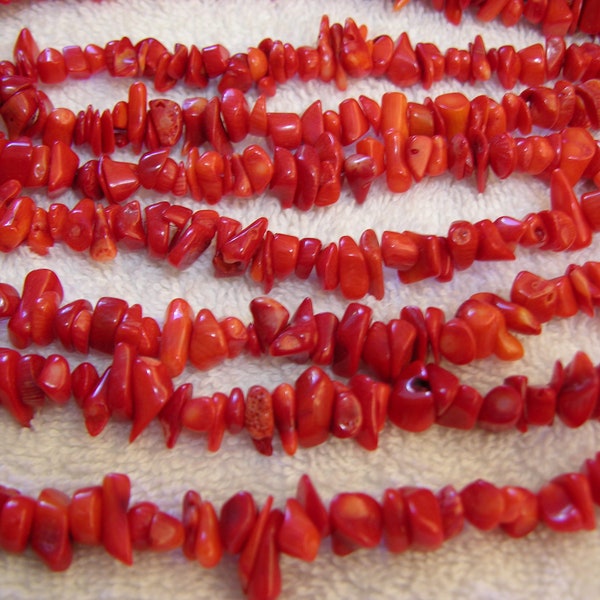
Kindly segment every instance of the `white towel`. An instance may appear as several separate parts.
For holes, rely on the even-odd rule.
[[[423,486],[436,490],[450,482],[459,489],[479,477],[500,485],[515,484],[535,490],[559,473],[579,470],[584,459],[595,455],[600,439],[598,422],[571,431],[561,423],[523,433],[460,432],[436,427],[417,435],[386,426],[377,451],[369,453],[353,442],[336,440],[286,457],[277,441],[272,458],[259,455],[246,435],[226,436],[219,453],[209,454],[203,436],[184,433],[173,451],[166,450],[160,428],[155,422],[130,446],[127,425],[111,422],[98,438],[89,438],[76,405],[45,408],[28,429],[19,428],[4,411],[0,424],[0,481],[34,496],[46,486],[70,492],[99,483],[106,472],[125,472],[132,478],[132,502],[151,500],[178,516],[184,491],[194,488],[218,507],[237,490],[250,490],[260,504],[272,493],[279,508],[293,495],[300,475],[308,472],[326,503],[340,491],[363,491],[379,499],[386,487]],[[29,27],[40,47],[99,44],[127,35],[134,43],[152,35],[171,48],[177,42],[200,47],[222,42],[232,53],[245,51],[268,36],[297,46],[315,44],[321,15],[327,12],[333,24],[351,17],[369,27],[370,36],[387,33],[395,38],[406,29],[413,44],[420,41],[463,48],[480,32],[488,48],[511,44],[518,48],[543,40],[539,31],[526,24],[507,29],[495,22],[484,25],[467,13],[459,27],[452,26],[424,0],[415,0],[401,12],[392,12],[391,1],[333,0],[323,2],[151,0],[19,1],[0,8],[0,58],[11,59],[13,43],[22,27]],[[541,527],[524,540],[512,540],[500,532],[482,533],[470,527],[435,553],[388,554],[384,549],[358,551],[344,559],[333,555],[326,540],[316,561],[309,565],[287,557],[282,558],[283,599],[395,598],[576,599],[596,596],[599,586],[600,537],[597,532],[562,535]],[[357,206],[346,187],[337,205],[304,213],[294,209],[283,211],[272,197],[222,201],[216,209],[247,224],[262,214],[268,217],[271,230],[335,241],[346,234],[356,237],[369,226],[380,235],[386,228],[444,235],[452,221],[523,215],[549,207],[548,185],[530,178],[514,176],[502,183],[492,175],[484,195],[476,192],[474,180],[457,182],[448,177],[425,180],[403,195],[390,195],[381,182],[374,185],[365,204]],[[144,313],[162,321],[166,306],[173,297],[185,297],[196,310],[207,306],[219,318],[233,314],[249,322],[249,301],[263,291],[247,278],[215,280],[208,254],[183,273],[122,249],[113,263],[100,264],[57,245],[43,258],[24,248],[0,258],[0,279],[20,288],[25,274],[33,268],[50,267],[62,278],[66,301],[111,295],[144,305]],[[0,555],[0,596],[7,598],[242,598],[234,560],[227,558],[211,572],[185,560],[179,551],[163,555],[136,553],[133,568],[124,567],[100,549],[77,547],[72,567],[66,573],[52,574],[30,550],[23,556]],[[513,278],[523,268],[550,277],[562,274],[567,265],[600,258],[598,241],[584,251],[556,254],[519,249],[515,263],[480,263],[445,285],[430,281],[402,287],[392,271],[386,273],[386,296],[380,303],[366,297],[376,318],[388,321],[405,305],[438,306],[450,316],[471,293],[490,290],[507,298]],[[489,359],[456,371],[483,393],[511,373],[527,375],[534,384],[548,381],[555,360],[569,361],[577,349],[600,361],[598,320],[581,315],[548,324],[540,337],[523,339],[527,356],[515,365]],[[282,381],[293,381],[305,367],[282,361],[241,357],[204,374],[188,368],[179,381],[191,381],[197,394],[261,384],[273,388]],[[351,81],[345,93],[321,83],[287,82],[268,103],[268,110],[301,112],[318,97],[326,109],[336,109],[341,99],[365,94],[377,100],[394,87],[386,81]],[[45,88],[55,106],[109,108],[126,96],[130,80],[118,81],[105,75]],[[316,311],[331,310],[341,315],[346,304],[339,293],[321,293],[315,280],[292,280],[276,284],[271,295],[293,310],[305,296],[312,296]],[[446,80],[426,92],[418,86],[404,91],[414,101],[460,89],[470,98],[486,92],[499,100],[504,92],[494,81],[473,87]],[[179,86],[165,95],[178,101],[199,93]],[[108,358],[94,353],[88,360],[103,368]],[[144,204],[157,200],[153,193],[138,194]],[[60,200],[73,205],[77,196],[68,192]],[[72,365],[88,359],[71,354]],[[2,323],[0,344],[8,344]],[[34,349],[46,355],[60,348]],[[148,83],[150,98],[161,97]],[[176,202],[197,208],[188,198]],[[199,94],[214,96],[214,86]],[[34,198],[47,203],[42,192]]]

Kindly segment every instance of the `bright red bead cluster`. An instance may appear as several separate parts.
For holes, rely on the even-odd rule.
[[[339,114],[322,110],[320,100],[312,104],[301,117],[293,113],[268,113],[262,96],[251,111],[241,91],[228,90],[221,100],[192,99],[182,108],[170,100],[155,100],[146,110],[145,90],[139,99],[142,84],[132,85],[128,102],[117,104],[113,112],[106,110],[101,114],[90,106],[77,117],[66,109],[54,109],[47,98],[42,106],[32,90],[18,88],[0,107],[0,114],[8,127],[9,139],[0,136],[0,185],[15,177],[27,188],[47,187],[52,199],[74,187],[93,200],[105,198],[111,203],[123,203],[141,187],[214,204],[227,196],[245,198],[268,191],[279,199],[284,209],[295,205],[301,211],[338,202],[344,178],[358,203],[363,203],[374,180],[383,176],[390,192],[406,192],[413,183],[450,172],[458,181],[475,174],[478,191],[484,192],[490,167],[501,180],[516,172],[547,178],[554,169],[561,168],[573,184],[582,178],[595,179],[600,169],[600,154],[596,142],[584,127],[597,124],[600,111],[600,80],[593,79],[578,87],[562,81],[559,88],[530,88],[518,96],[507,93],[500,104],[482,95],[471,101],[458,92],[443,95],[423,105],[408,102],[402,92],[385,93],[380,104],[366,97],[342,101]],[[130,143],[139,150],[143,141],[149,149],[136,164],[109,158],[116,146]],[[235,153],[231,142],[242,141],[249,134],[267,137],[274,150],[270,153],[259,144],[252,144]],[[81,163],[70,145],[88,143],[100,158]],[[516,129],[528,134],[534,125],[557,130],[555,134],[522,138],[509,135]],[[171,149],[183,136],[185,159],[178,162],[171,157]],[[45,144],[35,145],[30,141],[36,132],[42,135]],[[356,143],[355,152],[345,155],[343,147]],[[199,147],[206,142],[214,149],[200,153]]]
[[[380,104],[366,96],[342,101],[337,112],[323,109],[317,100],[303,114],[267,112],[264,94],[251,109],[243,95],[248,89],[239,70],[229,66],[229,53],[214,46],[198,51],[198,61],[181,45],[173,56],[156,39],[143,40],[135,49],[128,39],[111,42],[103,49],[92,45],[87,61],[94,65],[84,76],[107,68],[115,76],[153,75],[157,69],[153,62],[175,63],[188,85],[195,83],[189,69],[201,70],[204,81],[210,75],[223,75],[222,98],[191,97],[180,106],[168,98],[148,102],[144,83],[132,84],[128,99],[101,113],[90,106],[76,116],[72,111],[54,107],[46,94],[35,87],[35,78],[54,83],[65,78],[69,70],[39,59],[49,54],[65,59],[57,50],[40,52],[30,33],[23,29],[15,46],[15,64],[5,61],[0,92],[0,113],[5,121],[10,138],[42,136],[44,145],[2,140],[0,159],[0,184],[18,168],[22,184],[33,187],[46,186],[52,198],[76,183],[91,199],[106,197],[111,202],[123,202],[141,186],[182,196],[189,191],[194,198],[216,204],[225,195],[244,197],[271,189],[285,208],[294,205],[304,210],[337,202],[344,176],[358,202],[363,202],[373,181],[384,173],[389,190],[403,192],[415,181],[449,171],[459,180],[476,171],[478,190],[484,191],[488,165],[502,179],[516,170],[540,176],[563,165],[571,178],[594,177],[600,162],[595,142],[587,133],[563,133],[570,141],[568,152],[563,152],[564,138],[512,139],[507,133],[518,129],[528,134],[533,124],[560,131],[569,126],[598,126],[600,86],[596,78],[598,48],[591,43],[578,53],[578,46],[565,47],[562,37],[549,39],[545,51],[539,44],[518,53],[505,47],[486,53],[480,37],[470,51],[486,62],[472,73],[469,64],[462,80],[486,80],[494,65],[507,89],[519,81],[534,86],[518,95],[507,93],[500,104],[482,95],[470,102],[461,93],[450,93],[421,104],[409,103],[401,92],[385,93]],[[344,27],[345,42],[332,57],[337,75],[378,76],[372,61],[376,43],[364,40],[350,19]],[[444,64],[444,58],[426,60],[414,53],[405,33],[396,44],[389,68],[397,62],[401,75],[390,77],[395,84],[404,86],[421,81],[426,88],[440,77],[421,73],[421,64]],[[130,143],[137,153],[145,145],[149,150],[137,165],[108,159],[115,148]],[[267,137],[275,149],[272,157],[256,143],[237,154],[230,143],[242,141],[249,134]],[[67,146],[88,143],[100,158],[79,166],[78,156]],[[186,160],[178,163],[169,156],[169,150],[183,135]],[[333,38],[340,25],[323,21],[321,30]],[[562,70],[566,81],[559,81],[552,89],[539,87],[544,81],[558,77]],[[285,77],[263,74],[260,78],[282,81],[296,73],[291,68]],[[355,153],[345,156],[341,147],[356,143]],[[267,56],[260,48],[266,65],[274,52],[271,39]],[[215,149],[200,154],[198,147],[206,141]],[[127,64],[126,72],[115,71],[114,62]],[[528,55],[537,72],[527,75]],[[355,64],[366,61],[365,70],[355,74]],[[212,64],[215,52],[223,60],[219,67]],[[398,52],[413,53],[412,64],[406,56],[398,57]],[[573,176],[567,162],[579,163]],[[366,47],[355,48],[356,35]],[[321,57],[326,52],[319,47],[313,51]],[[370,131],[384,139],[364,136]],[[584,80],[576,86],[568,82]]]
[[[438,364],[414,359],[400,367],[392,383],[362,374],[354,374],[347,383],[332,379],[317,365],[303,371],[293,385],[284,382],[271,391],[260,385],[251,386],[245,394],[238,386],[228,393],[216,392],[212,395],[194,396],[192,385],[186,382],[175,388],[169,355],[163,360],[141,355],[131,343],[120,341],[114,347],[112,364],[100,375],[91,363],[83,362],[71,371],[68,360],[60,355],[19,354],[16,350],[0,347],[0,395],[3,405],[20,425],[29,427],[35,412],[42,408],[46,400],[61,406],[73,397],[81,409],[89,435],[99,435],[112,418],[132,421],[130,442],[134,441],[155,418],[161,422],[168,448],[173,448],[182,430],[207,434],[207,450],[214,452],[219,449],[225,432],[237,434],[246,429],[258,452],[270,456],[273,452],[273,435],[278,431],[284,452],[294,455],[298,447],[308,448],[323,443],[332,435],[342,439],[354,439],[367,450],[375,450],[387,419],[405,431],[422,432],[434,424],[465,430],[478,426],[493,432],[516,428],[525,432],[529,426],[551,426],[557,416],[568,426],[574,428],[600,416],[600,380],[598,370],[585,353],[579,352],[566,368],[558,361],[548,385],[529,385],[526,376],[513,375],[483,395]]]
[[[578,31],[594,35],[600,33],[600,19],[598,15],[599,4],[594,0],[578,0],[571,2],[562,0],[432,0],[432,5],[435,10],[443,12],[447,20],[456,25],[460,23],[464,11],[469,8],[476,8],[476,18],[485,22],[499,18],[503,25],[509,27],[514,25],[523,19],[534,25],[539,25],[545,36],[557,35],[561,36]],[[406,5],[409,0],[394,0],[394,8],[399,9]]]
[[[66,46],[62,51],[52,48],[40,49],[28,30],[23,30],[16,42],[15,63],[0,62],[0,75],[19,74],[51,84],[59,83],[68,78],[84,80],[106,69],[114,77],[152,77],[155,89],[161,93],[182,82],[191,87],[205,88],[211,80],[218,80],[219,92],[236,89],[246,92],[255,86],[265,95],[274,95],[277,86],[297,76],[304,82],[317,79],[326,83],[333,81],[339,89],[347,89],[348,78],[385,77],[394,84],[405,87],[421,83],[425,89],[446,76],[462,82],[471,81],[487,81],[494,73],[505,88],[510,89],[518,82],[525,85],[540,85],[561,75],[571,81],[591,79],[598,76],[597,58],[600,48],[594,42],[566,45],[561,31],[547,31],[545,47],[538,43],[519,50],[507,45],[487,50],[481,36],[476,36],[467,49],[448,48],[443,54],[433,43],[420,42],[413,46],[406,31],[395,40],[386,34],[368,40],[366,27],[357,25],[350,17],[342,24],[331,24],[325,15],[321,21],[316,45],[296,48],[290,43],[266,38],[246,52],[232,53],[220,43],[202,48],[180,44],[171,53],[158,39],[146,38],[135,44],[127,37],[109,42],[103,48],[92,43],[85,46]]]
[[[188,302],[178,297],[169,303],[162,329],[155,319],[143,315],[142,306],[114,297],[101,297],[94,307],[87,299],[78,299],[63,305],[63,288],[57,276],[47,269],[33,270],[26,277],[21,295],[10,285],[0,282],[0,318],[8,318],[7,328],[11,343],[21,350],[33,344],[44,346],[58,340],[65,349],[86,354],[91,350],[113,354],[121,342],[130,347],[132,353],[161,359],[171,377],[180,376],[188,361],[198,370],[208,370],[244,351],[256,356],[263,354],[330,367],[338,375],[351,378],[363,365],[384,381],[395,381],[411,361],[425,361],[430,353],[437,363],[442,358],[456,364],[464,364],[494,355],[503,360],[515,360],[523,356],[522,344],[512,332],[524,335],[539,335],[543,324],[556,317],[570,317],[582,312],[591,316],[599,302],[600,262],[587,262],[582,266],[571,264],[564,275],[548,280],[527,271],[520,272],[513,282],[509,300],[492,293],[478,293],[465,300],[449,320],[440,308],[430,307],[423,311],[415,306],[406,306],[399,311],[399,317],[388,322],[372,321],[372,308],[356,302],[350,303],[341,318],[330,312],[314,313],[311,300],[307,296],[291,317],[287,308],[273,298],[257,297],[249,304],[254,321],[246,326],[238,317],[226,316],[218,320],[210,310],[202,308],[195,314]]]
[[[307,280],[314,272],[323,290],[340,290],[345,299],[356,300],[370,294],[379,300],[385,295],[384,267],[395,270],[401,282],[408,285],[432,277],[443,283],[452,280],[454,272],[468,269],[476,261],[514,261],[517,246],[556,252],[581,249],[590,245],[593,232],[600,230],[599,197],[597,190],[585,192],[578,201],[569,178],[582,171],[581,161],[565,161],[560,168],[553,169],[550,175],[550,209],[528,214],[522,219],[505,216],[493,220],[484,219],[477,222],[455,221],[450,225],[447,236],[430,235],[413,232],[384,231],[380,240],[372,229],[365,230],[358,241],[345,234],[336,242],[326,243],[318,239],[270,232],[267,218],[261,217],[244,228],[238,220],[221,216],[213,210],[196,210],[162,201],[142,208],[137,199],[121,205],[103,206],[89,198],[82,199],[71,210],[65,204],[53,203],[47,210],[36,205],[30,197],[21,195],[22,187],[18,179],[8,179],[0,187],[0,251],[9,252],[24,244],[38,254],[45,255],[57,241],[78,252],[88,251],[93,259],[104,262],[115,259],[119,243],[131,252],[146,249],[152,259],[165,260],[178,269],[189,268],[215,241],[213,262],[215,277],[233,277],[246,273],[268,293],[277,281],[283,281],[292,275]],[[581,129],[564,131],[562,140],[565,148],[574,145],[580,148]]]
[[[464,50],[410,42],[408,35],[369,37],[351,18],[342,25],[322,18],[316,45],[299,47],[268,38],[243,53],[232,54],[220,44],[200,48],[178,44],[172,52],[154,38],[40,50],[30,32],[22,29],[14,48],[14,61],[0,61],[0,112],[7,134],[0,133],[0,251],[10,252],[25,244],[42,256],[58,241],[103,262],[115,258],[118,243],[184,269],[214,244],[213,264],[216,278],[248,274],[267,291],[292,274],[304,280],[314,274],[325,291],[339,289],[346,300],[384,296],[385,267],[395,270],[403,284],[433,278],[442,283],[478,261],[513,260],[516,246],[556,251],[585,249],[600,226],[600,196],[595,188],[577,197],[573,188],[582,179],[600,185],[600,147],[588,129],[600,126],[600,47],[592,42],[567,46],[562,36],[577,29],[596,34],[596,0],[485,0],[476,2],[479,18],[513,24],[522,16],[541,25],[548,40],[517,51],[512,45],[487,50],[480,35]],[[593,313],[600,302],[600,263],[590,261],[550,280],[523,270],[515,278],[508,299],[485,291],[467,298],[448,320],[441,308],[406,306],[390,322],[372,321],[372,308],[352,301],[341,317],[329,311],[315,314],[309,297],[293,313],[271,297],[255,298],[250,305],[253,323],[192,308],[182,297],[169,303],[163,325],[120,298],[78,299],[63,305],[63,287],[54,272],[43,268],[27,274],[22,291],[0,282],[0,319],[6,319],[10,342],[18,349],[60,342],[67,351],[109,353],[113,360],[102,374],[88,361],[73,368],[59,353],[45,357],[0,347],[0,402],[21,426],[27,426],[47,399],[62,406],[73,397],[82,411],[88,433],[98,436],[112,417],[132,422],[131,442],[155,419],[161,423],[170,449],[184,430],[206,434],[208,450],[218,451],[225,433],[247,432],[259,453],[272,455],[275,431],[286,454],[325,443],[330,436],[355,439],[364,449],[375,450],[386,421],[406,431],[421,432],[434,424],[466,430],[479,426],[492,432],[552,425],[557,418],[573,429],[600,417],[600,368],[580,351],[566,367],[557,361],[549,384],[531,386],[525,376],[513,375],[484,394],[457,379],[440,361],[463,364],[491,356],[514,361],[524,354],[518,335],[537,335],[551,318]],[[181,519],[171,516],[149,501],[129,506],[130,482],[126,475],[109,474],[100,485],[77,490],[71,497],[55,489],[43,489],[37,500],[0,486],[0,548],[18,554],[30,546],[52,570],[63,571],[71,564],[73,543],[101,546],[121,562],[132,564],[132,550],[181,551],[207,568],[219,563],[224,552],[239,556],[238,571],[244,592],[254,600],[276,599],[281,589],[279,553],[313,561],[323,538],[330,536],[333,552],[341,556],[383,543],[390,552],[434,550],[462,531],[465,521],[484,531],[500,528],[513,538],[529,534],[540,522],[559,532],[595,529],[594,504],[600,504],[600,453],[578,473],[560,474],[536,492],[477,480],[458,492],[450,485],[436,493],[424,488],[387,489],[381,502],[363,493],[339,493],[326,509],[307,475],[281,511],[270,496],[260,510],[248,491],[236,494],[218,511],[193,490],[184,496]],[[337,243],[269,231],[264,216],[247,225],[209,209],[195,210],[162,201],[144,207],[130,197],[141,188],[214,204],[226,197],[274,194],[285,208],[308,210],[338,201],[344,180],[360,204],[377,178],[385,178],[389,191],[404,192],[427,176],[474,177],[483,193],[490,168],[500,180],[518,172],[541,177],[549,182],[551,208],[521,217],[452,222],[447,235],[365,230],[359,241],[343,235]],[[267,112],[266,98],[289,79],[332,81],[345,90],[349,78],[386,77],[394,86],[431,85],[447,76],[470,83],[487,81],[494,73],[506,90],[520,84],[531,86],[519,94],[508,92],[500,101],[453,92],[416,104],[400,92],[386,92],[379,102],[365,96],[340,102],[337,113],[315,101],[301,114]],[[103,70],[116,77],[152,78],[155,89],[164,93],[180,82],[200,90],[216,79],[220,97],[150,100],[141,80],[130,85],[128,99],[102,111],[90,105],[77,113],[55,106],[39,85],[88,78]],[[195,396],[191,383],[174,384],[188,363],[204,371],[244,352],[312,363],[294,382]],[[44,209],[22,193],[22,188],[46,188],[50,199],[75,186],[85,195],[73,208],[56,202]],[[456,23],[470,2],[434,0],[434,7]],[[112,159],[112,153],[127,145],[142,156],[137,164]],[[237,153],[234,146],[251,135],[267,139],[268,149],[253,143]],[[86,144],[97,157],[82,164],[73,147]],[[244,94],[255,86],[262,94],[251,108]],[[535,126],[556,132],[528,137]],[[184,160],[171,157],[176,145],[183,146]],[[328,367],[347,382],[333,380],[321,367]],[[541,85],[562,75],[552,88]]]
[[[239,555],[238,572],[245,593],[253,600],[277,597],[281,590],[279,552],[304,561],[314,561],[322,539],[330,537],[333,554],[344,556],[360,549],[375,548],[382,542],[390,552],[399,553],[408,550],[433,551],[463,531],[466,523],[484,532],[501,528],[508,536],[518,538],[527,535],[541,523],[558,532],[572,532],[596,529],[595,504],[600,504],[600,457],[585,461],[582,472],[565,473],[552,479],[536,493],[519,486],[498,487],[481,478],[458,491],[450,484],[435,493],[425,487],[386,488],[381,501],[361,492],[338,493],[326,508],[308,476],[303,476],[298,483],[296,497],[287,499],[283,510],[274,508],[271,495],[260,508],[249,492],[239,492],[226,501],[218,514],[213,504],[191,489],[184,495],[181,518],[165,513],[154,503],[145,500],[130,506],[131,483],[126,475],[115,473],[105,475],[102,484],[79,489],[70,496],[54,488],[45,488],[35,500],[12,488],[0,486],[0,547],[9,552],[22,553],[29,545],[51,570],[66,570],[72,562],[72,544],[102,546],[113,557],[128,565],[133,564],[133,550],[163,552],[181,549],[186,558],[208,568],[216,566],[224,554]]]

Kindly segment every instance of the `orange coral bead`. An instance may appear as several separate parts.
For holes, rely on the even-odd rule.
[[[174,377],[181,374],[187,361],[188,354],[192,330],[193,318],[193,312],[188,302],[179,298],[172,300],[169,304],[161,337],[159,358],[166,368],[170,376]]]
[[[227,341],[224,332],[212,313],[207,309],[203,309],[198,312],[194,321],[190,340],[189,359],[195,367],[201,370],[207,370],[215,366],[227,358],[228,354],[228,350]]]

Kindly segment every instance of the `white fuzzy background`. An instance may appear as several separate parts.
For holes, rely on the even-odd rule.
[[[21,429],[4,413],[0,421],[0,481],[33,495],[50,485],[68,492],[100,482],[107,471],[126,472],[132,479],[133,501],[152,500],[177,515],[185,490],[195,489],[219,506],[235,492],[247,488],[261,504],[269,493],[280,508],[293,493],[301,473],[309,473],[326,502],[338,491],[364,491],[379,498],[386,487],[408,485],[439,487],[451,482],[458,488],[481,476],[499,485],[514,484],[536,489],[558,473],[575,470],[599,448],[600,425],[595,422],[573,431],[558,423],[553,427],[521,433],[458,432],[435,427],[420,436],[385,427],[378,451],[369,454],[352,442],[335,440],[288,458],[276,441],[273,457],[259,456],[246,436],[226,436],[220,452],[210,455],[204,437],[184,433],[175,449],[167,451],[159,426],[154,423],[131,447],[127,444],[128,426],[112,422],[97,439],[88,437],[79,410],[71,406],[47,409],[35,417],[31,429]],[[271,0],[106,0],[101,3],[49,0],[0,6],[0,58],[11,58],[14,41],[21,27],[29,27],[41,47],[107,42],[127,35],[134,42],[153,35],[170,48],[177,42],[201,47],[219,42],[239,53],[268,36],[297,46],[315,43],[321,15],[326,12],[334,23],[350,16],[367,25],[371,36],[387,33],[395,38],[406,29],[413,43],[430,40],[441,48],[464,47],[480,32],[488,47],[512,44],[519,48],[542,39],[537,31],[526,25],[509,30],[494,24],[480,24],[466,14],[461,27],[452,27],[423,0],[415,0],[400,13],[394,13],[388,0],[346,0],[290,2]],[[563,536],[541,528],[525,539],[515,541],[498,532],[480,533],[471,528],[432,554],[410,552],[394,557],[382,549],[359,552],[345,558],[334,557],[326,541],[313,565],[283,557],[283,599],[393,598],[577,599],[593,597],[599,588],[600,537],[597,532]],[[304,213],[295,210],[281,211],[276,199],[224,200],[216,209],[247,224],[262,214],[269,217],[271,230],[336,241],[343,233],[358,237],[366,227],[445,234],[452,220],[518,216],[549,207],[546,184],[521,177],[500,183],[492,176],[484,196],[476,193],[474,181],[456,182],[447,177],[422,182],[402,197],[390,195],[381,184],[374,185],[365,205],[357,206],[346,190],[336,206]],[[107,294],[143,304],[144,313],[161,320],[170,299],[184,296],[196,310],[208,306],[219,318],[232,314],[249,321],[249,300],[263,292],[248,279],[214,280],[208,256],[183,273],[122,250],[113,263],[101,265],[58,246],[43,258],[23,249],[0,257],[0,279],[20,288],[26,272],[46,266],[56,271],[65,288],[65,302],[84,296],[93,302]],[[227,558],[212,572],[187,562],[179,552],[164,555],[136,554],[133,568],[122,566],[102,550],[77,547],[72,567],[63,574],[51,574],[30,551],[23,556],[0,555],[0,598],[242,598],[233,559]],[[366,299],[377,319],[395,318],[403,305],[440,306],[450,315],[469,294],[485,290],[507,295],[516,272],[526,268],[547,276],[560,275],[568,264],[600,259],[598,240],[588,250],[558,255],[519,250],[516,262],[480,264],[444,285],[428,281],[411,287],[400,287],[393,272],[386,273],[386,296],[382,302]],[[511,373],[527,374],[533,383],[547,382],[555,359],[569,360],[578,348],[587,351],[594,362],[600,361],[598,320],[581,316],[547,325],[542,336],[525,340],[526,358],[515,365],[490,359],[460,371],[467,382],[485,391]],[[259,383],[273,388],[282,381],[293,381],[304,367],[276,361],[241,358],[203,374],[187,370],[180,381],[191,381],[199,394]],[[268,109],[302,111],[317,98],[333,110],[343,98],[365,94],[378,100],[391,87],[383,81],[351,81],[346,94],[320,83],[287,83],[268,103]],[[108,108],[126,97],[129,80],[117,81],[101,76],[85,82],[72,82],[46,89],[56,106]],[[293,309],[306,295],[312,296],[316,311],[332,310],[341,316],[345,304],[340,295],[321,293],[313,279],[306,282],[291,280],[276,285],[271,295]],[[460,88],[449,80],[426,92],[416,87],[406,91],[410,101]],[[499,100],[504,91],[491,82],[484,86],[462,88],[469,97],[488,92]],[[178,101],[197,92],[179,87],[167,94]],[[90,356],[100,368],[108,363],[105,356]],[[144,203],[156,200],[151,194],[139,194]],[[76,196],[67,194],[61,200],[73,205]],[[8,343],[2,323],[0,345]],[[84,359],[71,354],[73,365]],[[213,96],[215,87],[201,93]]]

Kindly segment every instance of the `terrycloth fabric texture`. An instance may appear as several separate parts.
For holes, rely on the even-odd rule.
[[[277,440],[272,458],[256,453],[247,435],[226,436],[219,452],[210,455],[203,435],[183,434],[174,450],[166,450],[159,425],[155,423],[132,445],[128,445],[129,426],[112,422],[98,438],[89,438],[75,404],[60,408],[46,407],[33,421],[31,429],[20,429],[5,412],[0,420],[0,481],[35,496],[43,487],[55,487],[70,493],[81,487],[100,483],[106,472],[125,472],[132,478],[132,502],[151,500],[178,516],[184,491],[194,488],[218,507],[237,490],[250,490],[260,504],[272,493],[279,508],[294,494],[299,476],[308,472],[326,503],[339,491],[363,491],[379,499],[386,487],[425,486],[436,490],[451,482],[459,489],[477,478],[536,489],[559,473],[574,471],[600,447],[600,425],[594,422],[574,431],[560,424],[523,433],[462,432],[435,427],[418,436],[386,426],[377,451],[369,453],[353,442],[334,439],[319,447],[285,456]],[[481,32],[488,48],[511,44],[518,48],[544,40],[536,29],[525,25],[507,29],[495,23],[483,24],[466,15],[460,27],[453,27],[424,0],[415,0],[401,12],[392,12],[391,1],[333,0],[324,2],[159,0],[101,1],[23,1],[0,7],[0,58],[11,59],[13,43],[21,27],[29,27],[41,48],[105,43],[126,35],[134,42],[153,35],[171,49],[176,42],[205,46],[221,42],[235,54],[257,45],[265,36],[290,42],[295,46],[315,43],[321,15],[326,12],[334,23],[349,17],[368,26],[370,35],[410,33],[411,41],[464,48]],[[389,599],[396,598],[575,599],[595,597],[599,586],[600,537],[597,532],[563,536],[542,527],[525,539],[514,541],[500,532],[482,533],[470,527],[436,553],[389,554],[382,548],[334,557],[327,540],[313,564],[282,557],[283,599]],[[335,241],[345,234],[358,238],[364,228],[444,234],[452,220],[520,216],[549,207],[547,184],[524,176],[500,182],[492,175],[484,195],[477,194],[473,178],[459,183],[448,176],[425,180],[401,196],[388,193],[383,182],[376,182],[362,207],[356,204],[346,187],[338,204],[304,213],[294,209],[284,211],[269,195],[247,200],[224,199],[216,209],[247,224],[261,215],[268,217],[271,230]],[[186,271],[178,272],[141,254],[121,250],[113,263],[99,264],[59,246],[42,258],[24,248],[0,258],[0,279],[20,288],[27,271],[41,267],[54,268],[64,284],[66,301],[112,295],[143,305],[144,313],[162,321],[166,305],[174,297],[186,298],[196,310],[207,306],[219,318],[233,314],[249,322],[249,301],[263,292],[247,277],[215,280],[208,254]],[[72,567],[64,574],[51,574],[31,551],[22,556],[0,555],[0,596],[4,598],[242,598],[234,559],[228,558],[210,572],[185,560],[179,551],[164,555],[136,554],[134,568],[127,568],[101,550],[77,546]],[[568,264],[598,259],[599,242],[595,241],[590,249],[560,255],[519,249],[516,262],[481,263],[444,284],[431,281],[402,287],[393,271],[387,271],[384,300],[364,299],[379,320],[395,318],[404,305],[438,306],[451,316],[462,301],[475,292],[489,291],[508,296],[513,278],[523,268],[550,277],[562,274]],[[513,373],[528,375],[532,383],[546,383],[557,358],[568,363],[576,350],[587,351],[594,362],[600,361],[598,319],[579,316],[549,323],[540,337],[523,339],[527,356],[515,365],[488,359],[455,371],[483,392]],[[284,361],[241,357],[204,374],[188,369],[177,381],[192,381],[196,395],[259,384],[272,388],[282,381],[293,381],[305,367]],[[319,97],[325,109],[336,109],[342,99],[364,94],[377,100],[392,87],[387,81],[350,81],[347,92],[339,92],[331,85],[294,81],[280,87],[268,104],[268,110],[301,112]],[[105,75],[45,88],[55,106],[67,106],[77,112],[90,104],[101,110],[126,97],[130,80],[116,81]],[[271,295],[293,310],[306,295],[312,297],[316,311],[331,310],[341,316],[346,303],[339,293],[323,293],[313,278],[276,283]],[[426,92],[418,86],[404,91],[414,101],[460,89],[470,98],[486,92],[499,100],[504,91],[493,82],[473,87],[446,80]],[[215,95],[215,86],[200,92],[179,86],[165,96],[181,101],[191,95]],[[108,358],[94,353],[88,358],[100,368],[108,364]],[[157,200],[157,195],[143,192],[136,196],[145,204]],[[73,206],[77,197],[69,192],[59,199]],[[49,200],[38,192],[34,198],[47,207]],[[72,365],[88,359],[70,354]],[[175,201],[197,209],[188,198]],[[161,97],[148,83],[150,98]],[[34,349],[45,355],[60,348]],[[3,325],[0,344],[8,343]]]

